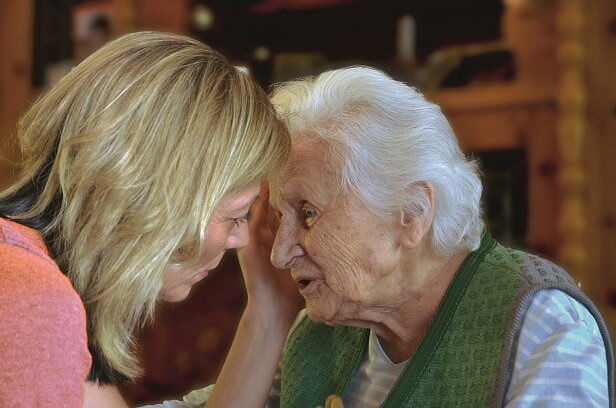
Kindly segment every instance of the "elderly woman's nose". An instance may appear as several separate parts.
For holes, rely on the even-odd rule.
[[[303,249],[299,244],[296,234],[296,229],[287,225],[283,222],[280,226],[276,234],[271,253],[271,261],[274,266],[280,269],[284,269],[290,267],[293,260],[297,257],[304,255]]]

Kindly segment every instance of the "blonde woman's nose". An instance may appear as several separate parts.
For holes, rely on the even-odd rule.
[[[238,249],[246,247],[250,243],[250,238],[249,229],[246,223],[242,223],[239,227],[228,240],[227,249]]]

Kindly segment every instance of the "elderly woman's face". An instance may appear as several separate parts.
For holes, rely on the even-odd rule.
[[[379,217],[370,212],[354,195],[348,194],[344,197],[335,197],[335,174],[323,163],[324,151],[319,145],[303,146],[294,146],[290,160],[282,176],[280,190],[282,198],[280,205],[281,223],[276,236],[272,253],[272,261],[277,268],[290,268],[292,276],[300,286],[300,292],[306,301],[307,313],[314,320],[334,324],[353,324],[353,320],[362,310],[387,306],[387,294],[391,291],[385,278],[396,270],[395,255],[399,249],[393,218]]]

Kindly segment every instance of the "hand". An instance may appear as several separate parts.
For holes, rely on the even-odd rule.
[[[284,343],[291,325],[303,305],[303,300],[299,293],[296,283],[292,280],[289,271],[276,269],[270,262],[271,249],[277,228],[276,218],[269,209],[267,186],[262,186],[259,196],[252,209],[253,217],[248,224],[250,240],[247,246],[237,251],[248,295],[248,303],[241,319],[232,345],[206,407],[263,407],[268,396]]]
[[[304,306],[304,302],[298,290],[297,285],[292,279],[289,271],[277,269],[271,264],[270,257],[273,243],[279,223],[278,219],[269,205],[269,187],[265,182],[261,188],[259,196],[252,209],[252,217],[249,223],[250,241],[247,246],[237,251],[239,260],[248,294],[248,306],[283,319],[290,325],[298,313]]]
[[[335,395],[330,395],[326,400],[324,408],[344,408],[343,402],[341,398]],[[324,407],[318,406],[315,408],[322,408]]]

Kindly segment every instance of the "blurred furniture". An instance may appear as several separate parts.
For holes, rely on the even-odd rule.
[[[549,92],[517,83],[495,85],[435,91],[428,94],[428,98],[440,105],[449,119],[464,151],[476,153],[498,151],[524,151],[527,162],[528,208],[526,247],[555,259],[558,253],[558,211],[559,195],[557,178],[558,161],[556,125],[557,121],[557,108],[555,99]]]
[[[428,98],[440,105],[450,120],[463,148],[469,152],[523,151],[527,159],[528,217],[525,246],[552,259],[566,267],[595,301],[611,325],[613,332],[616,324],[616,195],[612,187],[616,169],[614,158],[616,151],[616,88],[615,84],[616,48],[616,3],[606,0],[593,2],[593,8],[587,8],[583,0],[505,0],[506,8],[503,20],[503,32],[515,58],[515,80],[506,83],[437,90],[429,93]]]
[[[424,93],[440,88],[452,88],[466,86],[483,85],[491,83],[500,83],[512,80],[516,74],[510,45],[502,40],[484,43],[474,43],[443,48],[432,53],[424,64],[416,69],[413,75],[416,84]]]

